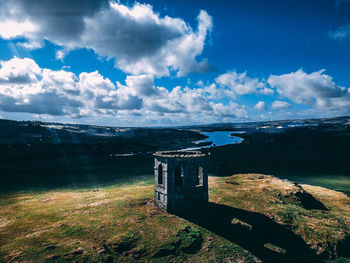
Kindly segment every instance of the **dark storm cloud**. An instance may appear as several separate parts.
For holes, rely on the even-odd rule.
[[[119,58],[130,60],[133,62],[141,57],[148,56],[152,56],[156,53],[169,41],[173,40],[182,36],[182,32],[177,28],[170,25],[155,23],[155,21],[146,19],[143,22],[135,20],[133,16],[126,16],[113,10],[107,9],[98,13],[87,22],[87,32],[94,32],[94,34],[87,33],[84,40],[89,43],[94,43],[94,49],[99,53],[107,55],[118,54]],[[97,36],[100,41],[95,41]],[[95,22],[99,20],[99,24]]]
[[[33,95],[27,96],[28,103],[21,103],[17,100],[13,98],[6,96],[0,94],[0,109],[7,112],[24,112],[38,114],[47,114],[57,116],[67,115],[78,114],[79,112],[78,108],[84,106],[81,102],[66,97],[58,94],[54,92],[46,92],[44,93],[40,93]]]
[[[0,0],[0,5],[3,10],[0,14],[0,26],[11,26],[11,30],[0,30],[0,37],[7,39],[23,37],[27,40],[22,46],[33,49],[42,47],[45,39],[61,47],[57,52],[56,57],[62,59],[71,49],[82,48],[91,49],[100,56],[114,58],[116,66],[126,72],[134,74],[144,73],[161,76],[169,74],[169,70],[177,71],[181,75],[194,71],[205,72],[211,69],[210,64],[205,60],[198,64],[195,57],[202,53],[207,33],[211,30],[212,24],[211,18],[205,11],[201,11],[198,17],[198,30],[194,31],[186,22],[179,18],[161,17],[154,12],[151,5],[135,3],[131,8],[113,1],[56,0],[36,0],[32,1],[22,0]]]
[[[103,7],[107,6],[108,2],[107,0],[100,0],[102,1],[92,0],[87,1],[81,0],[76,0],[72,1],[68,0],[29,0],[31,1],[23,0],[2,0],[0,5],[6,7],[7,12],[1,12],[8,18],[14,17],[21,20],[29,19],[35,23],[40,25],[40,30],[44,37],[49,39],[53,38],[60,43],[64,43],[64,41],[75,41],[81,34],[85,27],[84,22],[84,17],[92,15]]]

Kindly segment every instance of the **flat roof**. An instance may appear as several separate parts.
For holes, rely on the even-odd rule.
[[[154,152],[154,156],[160,157],[173,158],[189,158],[200,157],[204,157],[207,155],[199,151],[160,151],[155,153]]]

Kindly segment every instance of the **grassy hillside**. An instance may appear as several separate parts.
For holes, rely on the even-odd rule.
[[[37,192],[21,192],[0,195],[0,261],[9,262],[60,262],[69,261],[84,262],[88,261],[99,262],[259,262],[319,262],[332,259],[338,262],[348,262],[350,241],[350,198],[342,193],[319,187],[305,185],[301,186],[266,175],[246,174],[220,178],[214,177],[210,178],[210,202],[208,210],[194,216],[180,217],[159,210],[152,204],[153,190],[153,178],[148,177],[104,187],[95,188],[65,189]]]

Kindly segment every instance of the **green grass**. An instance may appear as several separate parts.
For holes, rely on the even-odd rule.
[[[253,241],[260,238],[258,217],[264,216],[274,223],[273,227],[285,226],[294,235],[300,238],[314,251],[325,259],[338,257],[334,249],[338,241],[344,238],[350,231],[350,202],[348,197],[339,192],[307,185],[302,186],[328,207],[328,211],[306,210],[295,196],[285,197],[297,187],[292,184],[270,176],[252,175],[237,175],[232,177],[218,178],[210,178],[210,201],[214,204],[221,205],[237,214],[217,214],[211,216],[222,226],[224,231],[220,232],[216,224],[207,225],[199,220],[186,219],[165,212],[156,208],[151,201],[153,197],[153,177],[146,177],[101,187],[85,187],[77,189],[64,188],[47,191],[31,191],[2,194],[0,198],[0,261],[9,262],[13,261],[24,262],[61,262],[65,261],[86,262],[163,262],[167,261],[178,262],[222,262],[226,260],[233,262],[260,262],[258,258],[263,259],[266,253],[274,253],[283,256],[290,252],[278,238],[273,242],[262,240],[261,247],[257,248],[243,239],[247,235],[251,235]],[[227,217],[231,218],[226,222],[233,227],[234,234],[225,236],[225,227],[219,221]],[[345,262],[339,257],[337,262]]]
[[[1,196],[0,223],[0,258],[6,262],[10,260],[36,262],[59,262],[72,260],[80,262],[93,261],[130,261],[135,262],[147,259],[153,262],[164,262],[164,258],[172,258],[178,261],[202,261],[206,258],[216,261],[222,260],[227,253],[215,253],[223,249],[231,250],[230,255],[243,254],[242,258],[247,257],[241,248],[234,246],[226,240],[194,225],[183,219],[159,210],[150,203],[153,196],[153,183],[150,177],[101,188],[63,189],[47,191],[14,193]],[[211,248],[202,253],[210,244]]]

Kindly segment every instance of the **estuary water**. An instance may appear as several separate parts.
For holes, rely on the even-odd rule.
[[[207,136],[210,137],[199,142],[201,143],[212,142],[212,144],[211,145],[202,147],[202,148],[209,147],[217,146],[221,146],[229,144],[235,144],[240,143],[244,140],[243,139],[237,136],[232,136],[231,134],[236,132],[228,131],[216,131],[214,132],[202,132],[200,133]]]
[[[210,144],[203,146],[189,148],[183,149],[186,150],[198,150],[204,148],[208,148],[213,147],[222,146],[230,144],[234,144],[241,143],[244,139],[237,136],[232,136],[231,134],[235,133],[239,134],[241,132],[227,131],[215,131],[213,132],[199,132],[202,134],[206,136],[208,136],[208,138],[196,142],[196,144],[205,143],[210,143]]]

